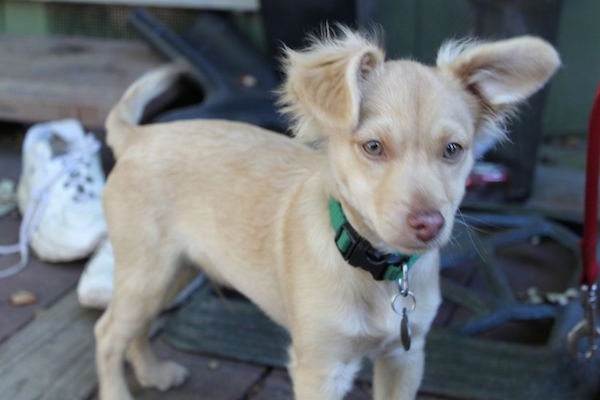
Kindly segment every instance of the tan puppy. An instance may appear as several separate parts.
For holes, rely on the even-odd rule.
[[[119,160],[107,181],[104,203],[117,266],[114,299],[96,327],[97,362],[102,400],[131,400],[123,375],[125,354],[142,385],[165,390],[184,381],[187,371],[175,363],[155,360],[146,338],[149,324],[162,305],[183,263],[194,262],[215,282],[235,288],[258,304],[272,319],[288,329],[292,338],[289,367],[296,400],[341,399],[348,390],[364,356],[374,359],[374,397],[382,400],[415,398],[423,373],[425,337],[441,300],[438,277],[438,249],[450,239],[454,218],[476,153],[503,137],[502,122],[517,104],[542,87],[560,64],[556,50],[540,39],[526,37],[486,44],[450,43],[441,48],[436,68],[409,61],[384,61],[383,50],[363,36],[344,30],[339,37],[317,41],[304,52],[287,51],[287,79],[281,93],[285,111],[293,117],[296,140],[241,123],[205,120],[135,126],[145,105],[178,78],[178,68],[164,67],[141,78],[126,93],[107,118],[108,140]],[[347,262],[328,207],[330,199],[339,202],[347,220],[361,238],[369,260],[383,257],[373,253],[404,253],[404,261],[386,262],[383,273],[392,280],[376,280],[361,264],[359,250]],[[398,278],[408,287],[400,296]]]

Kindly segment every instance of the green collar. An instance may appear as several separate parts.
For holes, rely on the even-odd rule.
[[[329,203],[329,209],[332,226],[336,233],[335,238],[335,242],[338,249],[345,260],[352,266],[361,268],[369,272],[375,280],[398,280],[402,278],[402,268],[405,263],[409,270],[419,258],[419,254],[409,255],[400,253],[382,254],[378,251],[366,240],[360,236],[347,220],[340,204],[337,200],[330,198]]]

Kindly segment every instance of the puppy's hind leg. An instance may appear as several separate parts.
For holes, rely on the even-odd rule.
[[[163,391],[183,383],[188,374],[187,370],[183,367],[176,363],[171,361],[161,361],[157,359],[151,349],[148,337],[148,333],[150,329],[150,322],[143,329],[144,334],[137,336],[131,344],[126,354],[127,360],[133,365],[136,376],[142,386],[156,388]],[[168,286],[162,287],[163,293],[163,305],[172,300],[180,291],[184,287],[190,282],[197,273],[197,269],[190,267],[183,268],[178,264],[173,264],[173,275],[170,279],[162,281]],[[157,310],[154,314],[158,313],[161,310]],[[165,288],[169,291],[164,292]]]
[[[129,340],[115,332],[112,314],[112,305],[105,312],[96,324],[94,330],[96,341],[96,365],[99,382],[99,398],[102,400],[131,400],[132,398],[127,387],[124,375],[124,355]]]
[[[173,362],[157,360],[151,351],[147,336],[151,320],[160,310],[170,286],[179,268],[171,257],[167,257],[164,252],[158,255],[147,249],[143,252],[130,252],[137,255],[144,254],[143,258],[133,261],[128,254],[119,254],[119,246],[115,246],[115,259],[117,266],[114,297],[109,307],[95,327],[97,350],[97,364],[100,388],[100,399],[105,400],[127,400],[131,399],[123,374],[123,363],[126,354],[134,369],[135,375],[143,386],[165,390],[183,382],[187,374],[185,369]]]

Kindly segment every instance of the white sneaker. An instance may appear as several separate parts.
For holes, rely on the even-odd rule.
[[[0,254],[19,252],[22,260],[16,265],[0,271],[0,277],[12,275],[28,265],[28,243],[42,261],[63,262],[81,259],[91,254],[106,234],[106,229],[101,202],[101,193],[104,186],[104,175],[102,171],[98,151],[101,146],[91,133],[86,134],[80,123],[75,120],[70,119],[35,125],[28,130],[22,149],[22,172],[17,191],[18,206],[23,216],[19,234],[19,244],[0,247]]]
[[[85,307],[103,309],[107,308],[112,297],[113,291],[114,265],[114,258],[111,244],[107,238],[98,248],[87,264],[80,278],[77,288],[77,293],[80,304]]]

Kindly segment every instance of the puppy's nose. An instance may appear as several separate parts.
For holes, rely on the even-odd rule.
[[[426,242],[431,240],[436,237],[444,225],[445,223],[444,218],[440,212],[436,210],[421,210],[412,212],[408,215],[407,220],[408,224],[415,232],[417,239]]]

